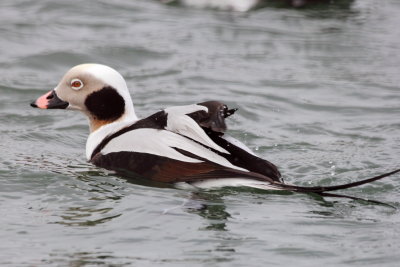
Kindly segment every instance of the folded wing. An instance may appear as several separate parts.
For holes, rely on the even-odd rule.
[[[215,100],[193,105],[172,107],[156,113],[129,126],[105,138],[92,153],[92,162],[99,166],[109,169],[126,168],[130,171],[158,181],[173,182],[177,180],[190,180],[241,177],[252,177],[259,180],[274,181],[281,182],[280,174],[275,165],[254,155],[241,145],[235,144],[222,137],[227,128],[225,119],[234,113],[237,109],[230,109],[224,104]],[[157,173],[148,171],[157,169]],[[138,164],[144,160],[144,164]]]

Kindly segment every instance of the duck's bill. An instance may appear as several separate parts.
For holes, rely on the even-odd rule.
[[[32,102],[31,105],[32,107],[44,109],[64,109],[68,107],[69,103],[60,99],[57,95],[54,89],[38,98],[37,100]]]

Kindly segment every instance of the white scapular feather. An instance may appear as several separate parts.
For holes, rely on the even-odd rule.
[[[201,145],[185,137],[170,131],[146,128],[141,129],[137,129],[125,133],[112,139],[103,149],[100,153],[105,154],[116,152],[126,151],[147,153],[169,158],[185,162],[199,163],[203,161],[186,156],[178,152],[174,148],[182,149],[200,157],[223,166],[248,172],[248,170],[235,166],[226,159]]]
[[[204,106],[194,104],[192,105],[171,107],[164,110],[168,115],[167,125],[165,129],[185,136],[190,138],[203,144],[218,151],[224,153],[231,154],[223,148],[219,146],[214,142],[211,139],[197,123],[190,117],[186,115],[194,112],[203,110],[208,112],[208,108]]]

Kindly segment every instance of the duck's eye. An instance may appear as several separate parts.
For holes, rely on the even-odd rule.
[[[78,79],[72,79],[70,85],[71,83],[71,88],[75,90],[79,90],[80,89],[84,86],[82,81]]]

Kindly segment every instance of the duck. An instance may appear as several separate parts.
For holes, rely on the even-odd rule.
[[[366,179],[341,185],[307,187],[286,183],[277,167],[268,160],[260,158],[243,143],[227,134],[226,120],[236,112],[237,108],[230,108],[222,102],[213,100],[189,105],[167,107],[145,118],[138,118],[125,80],[119,72],[108,66],[100,64],[80,64],[67,71],[55,88],[30,103],[32,107],[42,109],[55,109],[78,110],[88,117],[90,132],[86,144],[86,157],[88,161],[98,167],[106,169],[127,177],[134,177],[164,184],[172,184],[178,187],[202,188],[247,187],[265,190],[282,190],[303,193],[310,193],[330,197],[344,197],[358,200],[362,198],[338,194],[329,192],[366,184],[397,173],[399,169]],[[367,200],[371,202],[380,203],[379,201]]]

